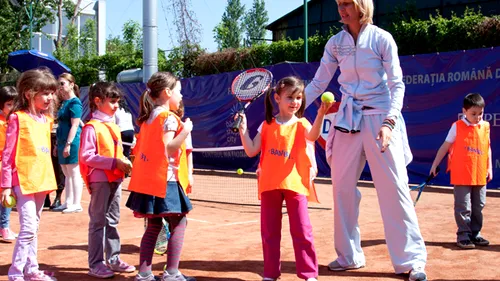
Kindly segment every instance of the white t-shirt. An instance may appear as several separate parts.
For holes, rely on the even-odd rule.
[[[456,133],[457,135],[456,128],[456,123],[453,123],[453,124],[449,131],[445,141],[449,143],[454,143],[456,139]],[[477,124],[472,124],[463,116],[461,120],[463,120],[467,126],[476,126],[483,123],[485,122],[482,120]]]
[[[123,108],[119,108],[115,113],[115,123],[120,127],[120,131],[124,132],[122,131],[134,130],[132,114],[128,112],[126,112]]]
[[[276,123],[280,125],[291,125],[297,122],[299,119],[298,117],[294,115],[291,119],[286,122],[280,122],[275,118]],[[260,125],[257,132],[262,133],[262,128],[265,121],[263,121]]]

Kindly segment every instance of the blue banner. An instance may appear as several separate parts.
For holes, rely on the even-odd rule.
[[[494,48],[400,57],[406,88],[403,115],[406,121],[410,146],[414,156],[413,162],[408,167],[410,182],[415,183],[420,182],[426,178],[437,151],[445,139],[451,124],[461,116],[463,98],[470,93],[479,93],[485,98],[486,104],[484,119],[491,124],[491,144],[493,153],[494,179],[487,187],[494,188],[500,187],[500,174],[495,173],[500,169],[500,146],[498,130],[500,123],[500,47]],[[182,79],[182,92],[187,115],[195,123],[192,135],[194,148],[199,152],[194,153],[194,163],[196,168],[235,170],[239,168],[250,171],[255,171],[259,157],[249,159],[242,150],[211,151],[212,148],[225,148],[241,146],[239,135],[230,130],[235,112],[241,107],[230,91],[231,82],[241,71]],[[267,67],[273,74],[275,82],[284,77],[292,75],[300,77],[307,83],[312,79],[319,65],[315,63],[283,63]],[[316,145],[316,153],[319,171],[319,176],[328,177],[331,171],[325,159],[324,144],[331,123],[328,117],[325,119],[321,138]],[[132,111],[133,115],[137,117],[140,96],[146,85],[142,83],[119,84]],[[264,99],[260,98],[247,109],[250,133],[253,138],[264,118]],[[319,97],[306,110],[306,118],[313,122],[320,102]],[[337,79],[340,71],[337,71],[327,90],[333,92],[338,100],[341,96]],[[441,185],[449,185],[449,175],[443,172],[432,182]],[[81,95],[85,106],[88,102],[87,97],[88,88],[82,88]],[[365,169],[362,179],[370,179],[369,169]],[[446,171],[446,161],[442,161],[441,170]]]

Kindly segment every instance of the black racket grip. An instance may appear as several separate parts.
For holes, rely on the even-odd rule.
[[[435,178],[440,171],[440,167],[438,166],[437,165],[435,172],[435,173],[429,175],[427,179],[426,178],[426,183],[430,182],[431,180]]]
[[[234,122],[232,127],[232,131],[235,133],[238,133],[239,131],[239,127],[243,119],[243,118],[239,113],[237,118]]]

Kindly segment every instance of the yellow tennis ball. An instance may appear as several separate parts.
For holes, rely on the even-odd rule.
[[[326,103],[329,102],[335,102],[335,98],[332,92],[326,91],[328,92],[324,92],[321,97],[321,101]]]
[[[236,171],[238,175],[242,175],[243,173],[243,169],[239,168],[240,169],[236,169],[238,170]]]
[[[15,196],[14,198],[11,194],[11,196],[9,196],[5,199],[3,203],[4,207],[8,208],[12,208],[16,205],[16,201]]]

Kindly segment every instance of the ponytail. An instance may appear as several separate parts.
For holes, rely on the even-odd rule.
[[[265,116],[267,124],[271,124],[273,118],[274,118],[273,114],[274,108],[272,100],[273,93],[275,89],[274,87],[270,87],[267,91],[265,95]]]
[[[80,91],[79,87],[75,82],[74,84],[73,91],[75,95],[79,98],[80,98]]]
[[[145,90],[141,96],[140,101],[140,106],[139,115],[136,121],[137,125],[140,126],[149,119],[149,118],[151,114],[154,109],[154,105],[151,99],[150,94],[150,90],[149,88]]]

